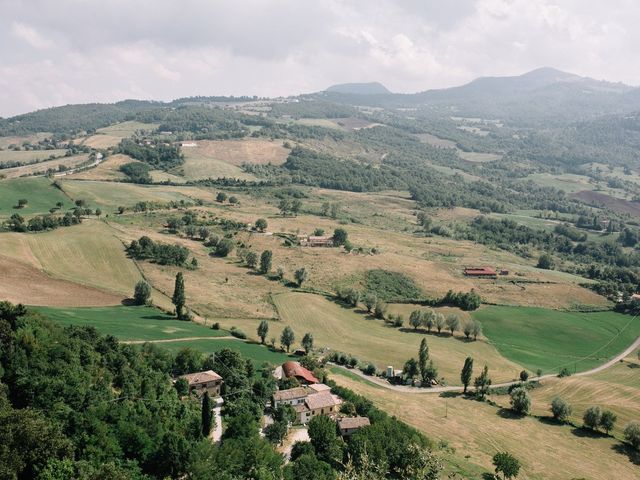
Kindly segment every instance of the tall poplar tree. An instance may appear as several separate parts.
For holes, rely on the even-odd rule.
[[[178,272],[175,279],[175,285],[173,294],[172,301],[176,308],[176,314],[178,319],[184,319],[185,294],[184,278],[182,272]]]

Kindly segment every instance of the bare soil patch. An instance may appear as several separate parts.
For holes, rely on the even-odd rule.
[[[570,196],[581,200],[589,204],[594,205],[604,206],[618,213],[627,213],[634,216],[640,216],[640,204],[639,204],[598,192],[592,191],[585,190],[574,193]]]

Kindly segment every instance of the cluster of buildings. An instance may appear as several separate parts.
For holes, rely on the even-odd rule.
[[[337,422],[340,432],[344,436],[350,436],[360,428],[369,425],[369,419],[365,417],[351,417],[340,414],[340,407],[343,403],[342,399],[331,392],[331,388],[327,385],[322,383],[314,374],[299,363],[294,361],[288,361],[275,369],[274,375],[277,379],[294,378],[301,384],[297,387],[275,391],[272,400],[272,406],[277,408],[283,405],[291,405],[296,413],[296,423],[305,425],[313,418],[319,415],[325,415],[333,419]],[[211,397],[215,398],[220,396],[223,379],[220,375],[211,370],[182,375],[189,385],[189,393],[195,392],[199,396],[207,392]]]
[[[329,386],[320,382],[311,371],[294,361],[288,361],[276,369],[274,376],[279,379],[285,378],[296,378],[302,386],[276,391],[273,396],[273,406],[277,408],[283,405],[291,405],[296,413],[296,423],[306,424],[313,418],[319,415],[324,415],[336,420],[342,436],[350,436],[360,428],[369,425],[369,419],[365,417],[352,417],[341,415],[339,410],[344,401],[338,396],[332,393]]]

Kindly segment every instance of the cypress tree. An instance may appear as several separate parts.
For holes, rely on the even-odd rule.
[[[175,284],[173,296],[172,301],[176,308],[176,314],[178,319],[183,319],[184,317],[183,309],[185,304],[185,292],[184,281],[183,277],[182,272],[178,272],[175,279]]]
[[[212,428],[212,407],[210,398],[208,392],[205,392],[202,401],[201,423],[202,431],[202,435],[207,438],[210,433]]]
[[[419,352],[419,364],[418,364],[423,383],[427,381],[427,363],[429,359],[429,351],[427,343],[426,338],[423,338],[420,345]]]
[[[473,357],[467,357],[464,364],[463,368],[461,372],[461,381],[464,386],[464,393],[466,393],[469,385],[471,381],[473,370]]]

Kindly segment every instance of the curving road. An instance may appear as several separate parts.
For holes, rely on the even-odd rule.
[[[345,370],[353,374],[357,375],[370,382],[381,387],[404,393],[421,394],[432,394],[450,392],[463,392],[463,386],[454,386],[423,388],[400,385],[390,385],[387,381],[380,378],[366,375],[359,370],[355,369],[350,369],[346,367],[329,362],[332,365]],[[631,345],[620,354],[603,364],[592,369],[574,374],[572,376],[586,376],[601,372],[617,363],[626,357],[636,349],[640,347],[640,336]],[[519,381],[513,381],[497,384],[492,384],[490,388],[508,387],[512,385],[522,383]],[[540,380],[557,377],[557,374],[548,374],[538,377],[530,377],[530,380]]]

